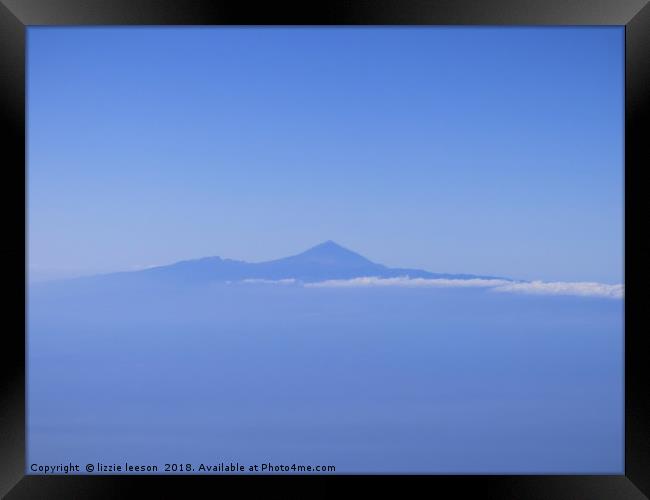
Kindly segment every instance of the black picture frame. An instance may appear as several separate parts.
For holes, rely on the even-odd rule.
[[[3,379],[0,403],[0,493],[9,498],[121,498],[140,494],[161,498],[189,497],[188,490],[199,486],[220,495],[226,485],[243,492],[253,486],[271,494],[275,488],[301,488],[301,496],[308,497],[357,480],[365,487],[387,492],[392,487],[414,487],[434,494],[442,489],[453,490],[454,497],[538,499],[640,499],[650,495],[650,391],[645,381],[650,380],[644,338],[643,298],[639,291],[646,273],[643,263],[648,247],[641,242],[643,215],[649,213],[642,180],[644,161],[650,158],[649,139],[642,131],[648,128],[650,81],[650,7],[647,0],[319,0],[292,3],[277,1],[257,4],[231,0],[0,0],[0,99],[2,114],[4,232],[12,244],[3,246],[5,273],[5,325],[1,343]],[[414,476],[25,476],[25,335],[26,299],[25,264],[26,246],[25,171],[25,28],[37,25],[267,25],[610,25],[625,26],[625,266],[634,271],[626,273],[625,326],[625,473],[619,475]]]

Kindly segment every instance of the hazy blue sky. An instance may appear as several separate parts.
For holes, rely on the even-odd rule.
[[[438,271],[489,274],[528,279],[621,282],[623,259],[623,28],[28,28],[28,156],[29,264],[35,275],[59,275],[128,269],[210,255],[256,261],[286,256],[330,238],[380,263]]]

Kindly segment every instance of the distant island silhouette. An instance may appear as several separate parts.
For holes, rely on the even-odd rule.
[[[329,280],[338,280],[365,277],[390,278],[402,277],[434,279],[509,279],[501,277],[467,274],[436,273],[418,269],[402,268],[391,268],[374,262],[332,241],[328,240],[296,255],[269,261],[254,263],[223,258],[216,256],[183,261],[141,270],[98,275],[78,279],[89,280],[122,280],[195,283],[252,280],[281,280],[294,279],[305,283]]]

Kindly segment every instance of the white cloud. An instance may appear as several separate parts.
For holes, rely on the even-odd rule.
[[[406,276],[387,278],[369,276],[349,279],[337,279],[305,283],[293,278],[275,280],[263,279],[246,279],[229,283],[290,285],[297,284],[311,288],[347,288],[380,287],[440,288],[484,288],[494,292],[547,295],[583,296],[619,299],[624,298],[624,284],[608,284],[593,282],[550,282],[536,281],[528,282],[497,279],[442,279],[410,278]]]
[[[381,287],[447,288],[454,287],[471,287],[486,288],[492,291],[498,292],[532,294],[585,296],[611,298],[624,298],[624,286],[620,284],[614,285],[592,282],[544,282],[540,281],[526,282],[516,282],[498,279],[436,279],[414,278],[404,276],[395,278],[363,277],[350,279],[332,280],[303,284],[307,287],[330,288]]]
[[[297,282],[297,280],[292,278],[275,280],[261,279],[247,279],[241,280],[241,283],[254,284],[281,284],[285,285],[289,284],[293,284]]]
[[[624,294],[624,285],[620,284],[613,285],[593,282],[550,282],[534,281],[532,282],[519,282],[509,283],[493,288],[492,291],[531,294],[558,295],[568,295],[587,296],[611,298],[623,298]]]
[[[391,278],[369,277],[364,277],[342,280],[330,280],[319,282],[305,284],[305,286],[312,287],[372,287],[383,286],[418,287],[493,287],[511,283],[507,280],[493,279],[438,279],[410,278],[406,276]]]

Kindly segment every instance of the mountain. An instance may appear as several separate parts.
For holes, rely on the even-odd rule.
[[[326,241],[299,254],[275,260],[256,263],[212,257],[183,261],[168,265],[150,268],[144,270],[106,274],[81,279],[88,280],[117,281],[150,281],[176,283],[196,283],[253,280],[272,280],[293,279],[304,282],[313,282],[336,279],[349,279],[363,277],[375,277],[386,278],[407,276],[411,278],[446,279],[504,279],[495,277],[463,274],[435,273],[417,269],[391,268],[375,263],[364,257],[331,241]]]

